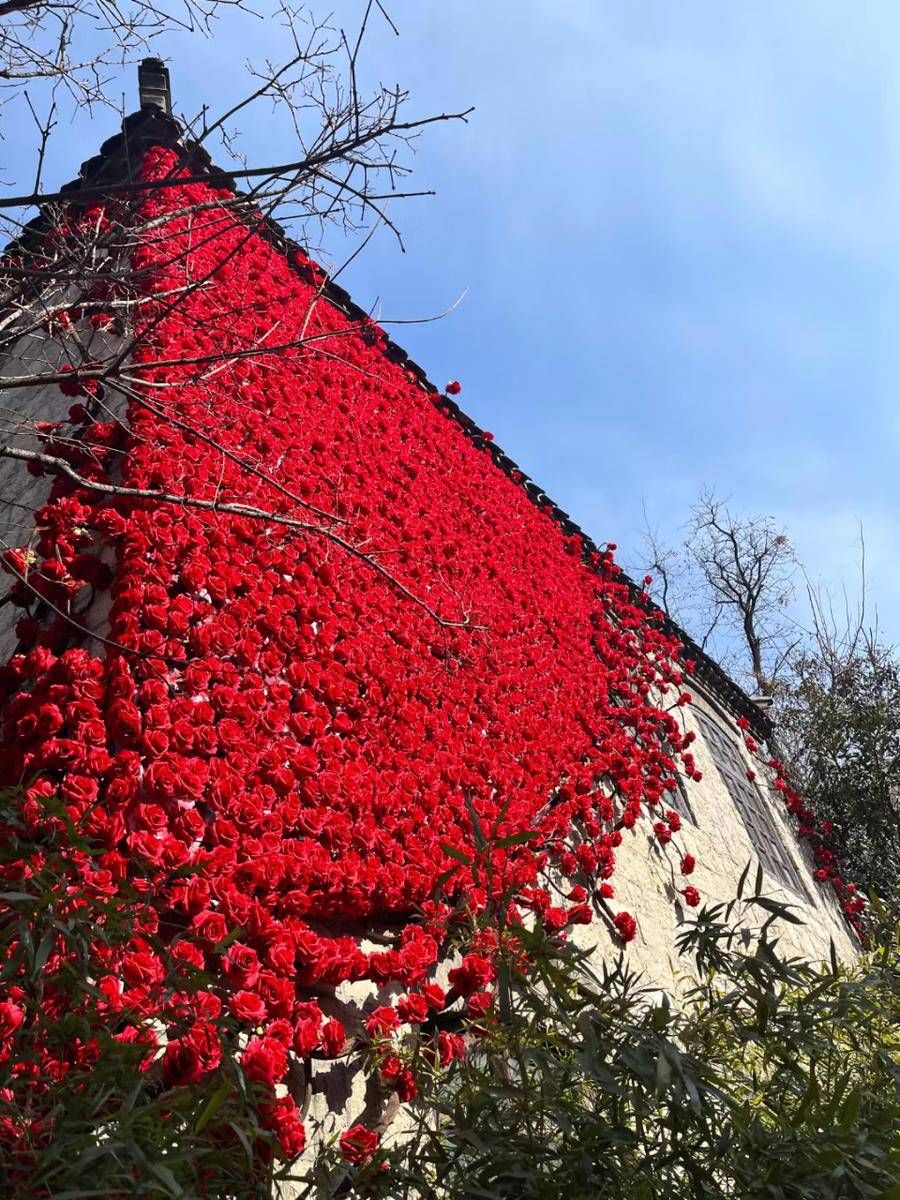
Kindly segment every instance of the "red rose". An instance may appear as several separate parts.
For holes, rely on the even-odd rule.
[[[568,920],[568,916],[566,910],[558,906],[550,906],[540,915],[544,926],[548,933],[553,933],[557,932],[564,927]]]
[[[459,394],[461,391],[461,383],[457,380],[452,380],[446,384],[445,390],[446,394],[454,396]]]
[[[287,974],[293,971],[296,958],[296,950],[294,941],[288,934],[279,934],[276,938],[269,942],[267,949],[269,961],[274,969],[283,974]]]
[[[316,1001],[297,1003],[294,1013],[294,1050],[301,1057],[306,1057],[318,1046],[322,1021],[322,1013]]]
[[[321,1045],[323,1053],[327,1056],[334,1057],[342,1052],[346,1039],[346,1033],[342,1023],[335,1019],[330,1019],[322,1026],[321,1035]]]
[[[365,1022],[365,1028],[371,1037],[385,1037],[398,1028],[400,1023],[400,1018],[396,1009],[390,1006],[381,1006],[373,1011]]]
[[[204,1075],[198,1050],[186,1039],[174,1039],[169,1041],[163,1055],[162,1065],[164,1079],[169,1086],[185,1085],[197,1082]]]
[[[293,1100],[286,1096],[273,1101],[262,1107],[261,1112],[263,1126],[273,1132],[277,1139],[281,1156],[288,1161],[295,1159],[302,1154],[306,1143],[305,1130],[301,1116]]]
[[[199,914],[209,902],[211,894],[211,890],[208,880],[197,875],[180,884],[177,889],[179,902],[186,912],[193,914]]]
[[[485,958],[475,954],[470,954],[465,956],[460,966],[450,971],[448,977],[450,984],[464,997],[485,989],[488,984],[494,979],[495,971],[493,965]]]
[[[51,736],[61,729],[64,722],[63,715],[57,705],[50,704],[40,706],[37,715],[37,732],[44,737]]]
[[[205,966],[205,957],[201,949],[194,943],[182,940],[174,944],[171,951],[174,960],[202,971]]]
[[[99,792],[99,785],[96,779],[86,776],[67,774],[61,785],[61,792],[66,801],[78,807],[85,808],[97,799]]]
[[[199,1020],[210,1022],[218,1020],[222,1013],[222,1003],[218,996],[208,991],[200,990],[195,992],[192,988],[191,992],[178,994],[178,998],[185,1013],[192,1015]]]
[[[696,861],[693,855],[688,853],[683,856],[681,867],[681,873],[684,875],[690,875],[694,870],[696,865]]]
[[[344,1133],[339,1140],[340,1152],[345,1160],[356,1165],[362,1165],[371,1159],[377,1149],[380,1140],[379,1135],[360,1124],[356,1124]]]
[[[637,924],[633,916],[628,913],[623,911],[616,915],[613,922],[622,940],[627,943],[635,938],[637,930]]]
[[[669,826],[665,822],[659,821],[653,824],[653,829],[655,834],[661,845],[665,845],[672,840],[672,832]]]
[[[293,980],[279,977],[272,972],[264,970],[259,973],[257,989],[270,1013],[277,1017],[290,1017],[295,999],[295,985]]]
[[[386,1082],[394,1084],[404,1069],[402,1061],[397,1055],[389,1055],[381,1061],[379,1069],[382,1079]]]
[[[692,885],[682,889],[682,893],[688,906],[695,907],[699,905],[701,898],[699,891]]]
[[[239,942],[235,942],[227,949],[223,962],[223,970],[226,977],[233,986],[240,988],[252,988],[259,978],[260,968],[259,960],[256,952],[253,948]]]
[[[132,1026],[125,1027],[113,1035],[114,1039],[121,1044],[128,1045],[137,1045],[146,1048],[148,1052],[140,1063],[140,1069],[146,1071],[151,1067],[156,1057],[158,1046],[157,1038],[153,1031],[145,1027]]]
[[[242,1022],[253,1025],[258,1025],[264,1020],[267,1014],[266,1006],[261,997],[256,992],[241,990],[232,995],[229,999],[228,1004],[233,1014]]]
[[[424,995],[414,994],[399,998],[397,1002],[397,1011],[401,1021],[408,1023],[421,1023],[427,1019],[429,1008],[428,1001]]]
[[[422,985],[422,993],[425,997],[430,1007],[436,1010],[442,1010],[446,1004],[446,993],[438,984],[429,982]]]
[[[473,994],[468,1000],[467,1007],[468,1015],[477,1018],[485,1016],[490,1009],[493,1003],[493,993],[485,991]]]
[[[132,987],[148,987],[161,982],[164,976],[164,971],[162,965],[157,957],[149,952],[138,951],[126,954],[122,961],[122,973],[127,983]]]
[[[465,1058],[465,1043],[462,1036],[445,1031],[441,1031],[438,1036],[438,1045],[440,1065],[445,1068],[452,1062],[456,1060],[461,1060]]]
[[[209,1020],[201,1019],[194,1022],[186,1038],[181,1039],[197,1053],[199,1062],[203,1073],[216,1069],[221,1061],[221,1044],[215,1027]]]
[[[287,1054],[283,1045],[274,1038],[252,1038],[248,1043],[241,1057],[241,1065],[246,1077],[252,1081],[262,1083],[271,1088],[285,1076],[287,1069]]]
[[[567,922],[573,924],[581,924],[586,925],[591,923],[593,918],[592,910],[588,904],[579,904],[573,906],[568,910],[567,917]]]
[[[211,948],[223,941],[228,935],[229,927],[221,913],[213,910],[206,910],[197,914],[192,920],[192,929],[195,935]]]
[[[0,1043],[8,1040],[22,1024],[25,1018],[24,1010],[10,1001],[2,1001],[0,1005]]]

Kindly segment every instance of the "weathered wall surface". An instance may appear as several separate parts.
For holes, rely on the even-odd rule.
[[[801,894],[764,873],[764,893],[793,907],[803,926],[780,922],[777,929],[785,950],[817,960],[827,958],[831,938],[840,956],[851,959],[858,945],[829,887],[814,882],[812,857],[798,841],[778,793],[769,793],[760,763],[747,753],[734,721],[694,688],[694,705],[684,709],[684,723],[698,735],[693,750],[703,777],[700,782],[688,781],[685,788],[697,824],[685,820],[679,843],[697,858],[697,867],[688,880],[678,874],[678,855],[667,855],[646,827],[625,831],[615,877],[616,903],[637,915],[638,933],[628,947],[629,960],[644,972],[648,981],[670,988],[689,965],[674,952],[678,927],[691,913],[678,895],[687,882],[696,885],[705,902],[726,902],[735,896],[737,884],[748,862],[752,863],[745,895],[752,889],[759,856],[692,709],[699,708],[709,714],[734,741],[749,768],[758,772],[764,801],[805,886]],[[598,945],[599,956],[610,954],[606,938],[591,926],[576,931],[580,945]]]

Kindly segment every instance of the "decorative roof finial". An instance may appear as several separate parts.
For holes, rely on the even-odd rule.
[[[160,58],[149,57],[142,60],[138,69],[139,102],[141,108],[152,107],[160,109],[167,114],[171,114],[171,95],[168,69]]]

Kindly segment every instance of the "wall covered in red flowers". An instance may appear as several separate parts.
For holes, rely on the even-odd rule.
[[[463,997],[484,1010],[493,976],[490,936],[466,947],[444,990],[428,980],[452,929],[460,896],[474,910],[505,896],[513,923],[530,909],[552,930],[591,920],[594,899],[614,936],[633,937],[634,917],[616,909],[612,879],[622,828],[648,818],[665,846],[680,824],[666,803],[677,772],[696,773],[688,746],[670,709],[685,701],[679,652],[645,600],[621,580],[611,551],[589,552],[495,464],[488,441],[468,436],[416,377],[387,358],[378,327],[350,319],[322,295],[322,273],[300,253],[287,258],[223,204],[228,194],[196,182],[153,193],[141,205],[132,268],[146,295],[136,310],[138,380],[128,394],[126,423],[105,419],[77,371],[63,387],[60,425],[44,429],[45,444],[87,478],[168,495],[165,501],[102,495],[58,477],[33,550],[6,556],[26,602],[38,591],[46,603],[19,623],[24,647],[4,671],[2,783],[26,785],[21,812],[34,831],[71,824],[99,853],[71,852],[72,873],[102,896],[125,876],[142,881],[154,932],[166,927],[175,960],[212,971],[221,985],[177,1020],[166,1006],[162,964],[142,940],[107,956],[100,979],[114,1010],[159,1013],[169,1025],[163,1068],[173,1084],[215,1064],[203,1023],[223,1006],[252,1038],[244,1051],[246,1073],[272,1088],[286,1077],[290,1055],[339,1054],[349,1032],[324,1015],[314,996],[345,981],[397,982],[409,995],[370,1016],[368,1035],[377,1038]],[[87,588],[112,588],[107,644],[84,641],[63,615]],[[158,148],[145,156],[147,179],[173,171],[174,153]],[[363,934],[372,927],[394,931],[390,945],[364,950]],[[66,814],[50,816],[42,799],[59,794]],[[299,1135],[280,1109],[286,1141],[296,1149]],[[550,892],[546,867],[568,882]],[[442,1055],[460,1050],[445,1037]]]

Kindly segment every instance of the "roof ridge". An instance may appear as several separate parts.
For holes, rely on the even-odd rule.
[[[121,132],[104,141],[97,155],[83,162],[77,178],[59,189],[71,201],[77,201],[79,192],[99,187],[105,182],[137,182],[132,172],[138,154],[151,146],[182,147],[185,162],[197,163],[203,176],[242,197],[232,175],[215,164],[204,147],[192,139],[185,139],[186,128],[174,117],[154,105],[146,105],[123,119]],[[408,372],[441,412],[456,422],[475,445],[491,454],[495,465],[525,491],[531,501],[550,515],[567,537],[578,537],[583,543],[585,564],[591,567],[590,556],[601,552],[595,541],[520,468],[450,396],[440,390],[405,350],[384,333],[384,357]],[[709,686],[733,714],[747,719],[759,740],[766,741],[772,736],[773,723],[734,679],[704,649],[661,608],[651,601],[649,610],[665,632],[679,641],[696,666],[692,677]],[[286,258],[293,271],[303,269],[296,261],[296,253],[313,262],[306,247],[288,235],[283,226],[268,216],[256,226],[258,233]],[[353,321],[371,323],[371,316],[354,301],[349,293],[326,275],[320,291],[324,298]],[[47,215],[44,211],[26,225],[4,253],[37,237],[47,230]],[[633,599],[646,595],[620,566],[618,579],[628,587]]]

